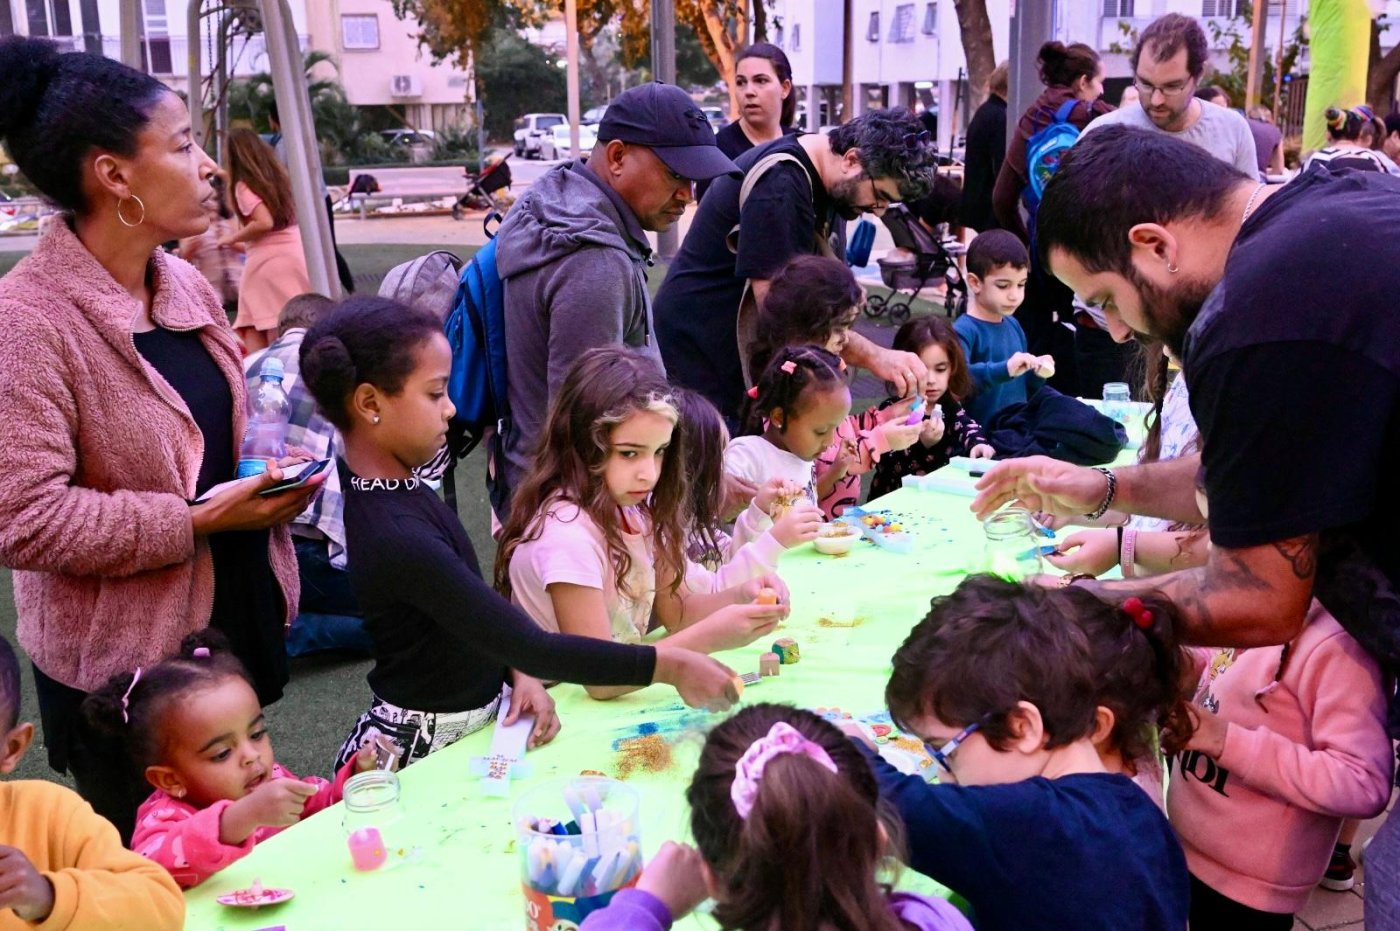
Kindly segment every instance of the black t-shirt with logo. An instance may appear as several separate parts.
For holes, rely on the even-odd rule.
[[[798,135],[789,135],[750,150],[735,161],[744,172],[766,155],[778,152],[794,155],[802,165],[785,160],[767,171],[752,190],[740,218],[738,199],[742,181],[723,176],[712,183],[653,304],[657,338],[668,374],[675,383],[697,391],[713,402],[727,418],[737,421],[745,390],[736,335],[739,302],[747,279],[769,279],[792,257],[814,253],[817,226],[828,227],[832,204]],[[731,251],[725,239],[736,224],[741,224],[737,255]]]
[[[1400,229],[1400,178],[1373,172],[1317,168],[1310,169],[1263,203],[1244,225],[1228,257],[1224,278],[1209,296],[1188,334],[1184,359],[1192,410],[1202,435],[1203,479],[1210,507],[1209,521],[1212,543],[1225,548],[1255,547],[1317,532],[1321,539],[1314,594],[1392,675],[1400,671],[1400,543],[1392,523],[1393,503],[1384,492],[1400,472],[1400,273],[1392,231]],[[1392,703],[1392,726],[1400,722],[1400,705]]]

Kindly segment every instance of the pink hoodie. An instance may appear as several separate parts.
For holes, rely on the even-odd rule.
[[[35,250],[0,281],[0,368],[5,386],[0,425],[0,563],[13,569],[19,642],[42,671],[67,686],[91,692],[114,674],[172,654],[184,636],[207,626],[213,600],[213,568],[206,540],[194,538],[189,508],[203,455],[203,437],[181,396],[138,354],[131,331],[135,303],[62,221],[49,224]],[[220,304],[206,280],[190,265],[159,250],[152,254],[153,318],[158,325],[175,331],[195,331],[226,378],[233,398],[235,439],[244,433],[246,387],[239,349]],[[291,619],[298,603],[299,581],[288,529],[283,525],[272,533],[269,557]]]
[[[245,856],[258,844],[287,828],[261,826],[239,845],[226,844],[220,840],[221,817],[234,800],[221,800],[203,809],[199,809],[162,791],[156,791],[140,806],[131,843],[132,850],[165,867],[181,888],[191,888]],[[354,773],[356,760],[352,759],[340,769],[333,784],[319,777],[304,777],[300,781],[316,786],[318,791],[306,801],[302,813],[303,820],[341,800],[345,783]],[[299,778],[274,762],[269,779]]]
[[[1393,751],[1386,729],[1386,705],[1381,675],[1375,662],[1316,601],[1302,630],[1292,642],[1281,679],[1272,689],[1283,647],[1207,651],[1195,702],[1229,722],[1222,755],[1214,761],[1198,751],[1187,751],[1174,760],[1168,788],[1168,813],[1184,847],[1190,873],[1227,897],[1259,910],[1288,913],[1300,910],[1324,872],[1344,818],[1369,818],[1383,810],[1390,797]]]

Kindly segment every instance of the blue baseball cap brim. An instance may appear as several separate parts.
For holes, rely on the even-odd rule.
[[[651,145],[651,149],[671,170],[681,177],[695,181],[709,180],[726,175],[740,179],[744,173],[716,145],[659,146]]]

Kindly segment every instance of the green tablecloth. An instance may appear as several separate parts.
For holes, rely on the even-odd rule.
[[[420,861],[372,873],[354,873],[345,845],[338,805],[280,834],[188,894],[188,929],[257,929],[284,924],[289,931],[343,930],[348,927],[422,928],[469,927],[477,931],[519,931],[525,927],[511,812],[512,800],[532,783],[593,769],[626,779],[641,794],[643,843],[648,856],[666,839],[686,839],[688,813],[682,796],[708,725],[719,718],[685,708],[671,688],[655,686],[610,702],[592,701],[579,686],[564,684],[553,689],[564,728],[551,744],[528,754],[535,771],[514,783],[510,799],[487,798],[468,771],[470,758],[487,752],[493,729],[488,728],[406,769],[401,775],[404,804],[423,850]],[[778,635],[797,639],[802,661],[747,689],[742,700],[787,702],[811,708],[836,706],[859,715],[881,710],[890,658],[913,624],[926,613],[930,597],[951,590],[966,573],[981,566],[983,534],[968,508],[970,497],[900,490],[867,506],[891,510],[916,539],[913,552],[898,555],[863,542],[847,557],[826,557],[805,545],[783,555],[779,570],[792,592],[792,614]],[[269,909],[246,911],[217,905],[214,897],[250,885],[254,880],[295,890],[295,900]],[[755,670],[772,637],[743,648],[718,657],[740,672]],[[328,727],[348,727],[347,722],[325,722]]]

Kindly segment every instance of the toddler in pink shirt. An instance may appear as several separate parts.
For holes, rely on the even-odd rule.
[[[1192,880],[1191,927],[1293,927],[1293,914],[1302,908],[1327,867],[1343,818],[1371,818],[1383,810],[1391,793],[1393,751],[1387,734],[1385,694],[1378,665],[1316,601],[1302,630],[1285,646],[1196,651],[1203,665],[1192,711],[1198,725],[1185,750],[1172,760],[1167,799],[1169,818],[1181,838]]]
[[[123,738],[134,760],[156,791],[139,807],[131,849],[164,866],[182,888],[193,887],[250,852],[255,845],[340,800],[346,779],[375,765],[374,749],[367,745],[338,772],[333,783],[316,777],[298,778],[274,762],[263,712],[242,668],[219,634],[209,631],[187,637],[179,655],[145,669],[118,675],[86,699],[84,709],[92,723]]]

